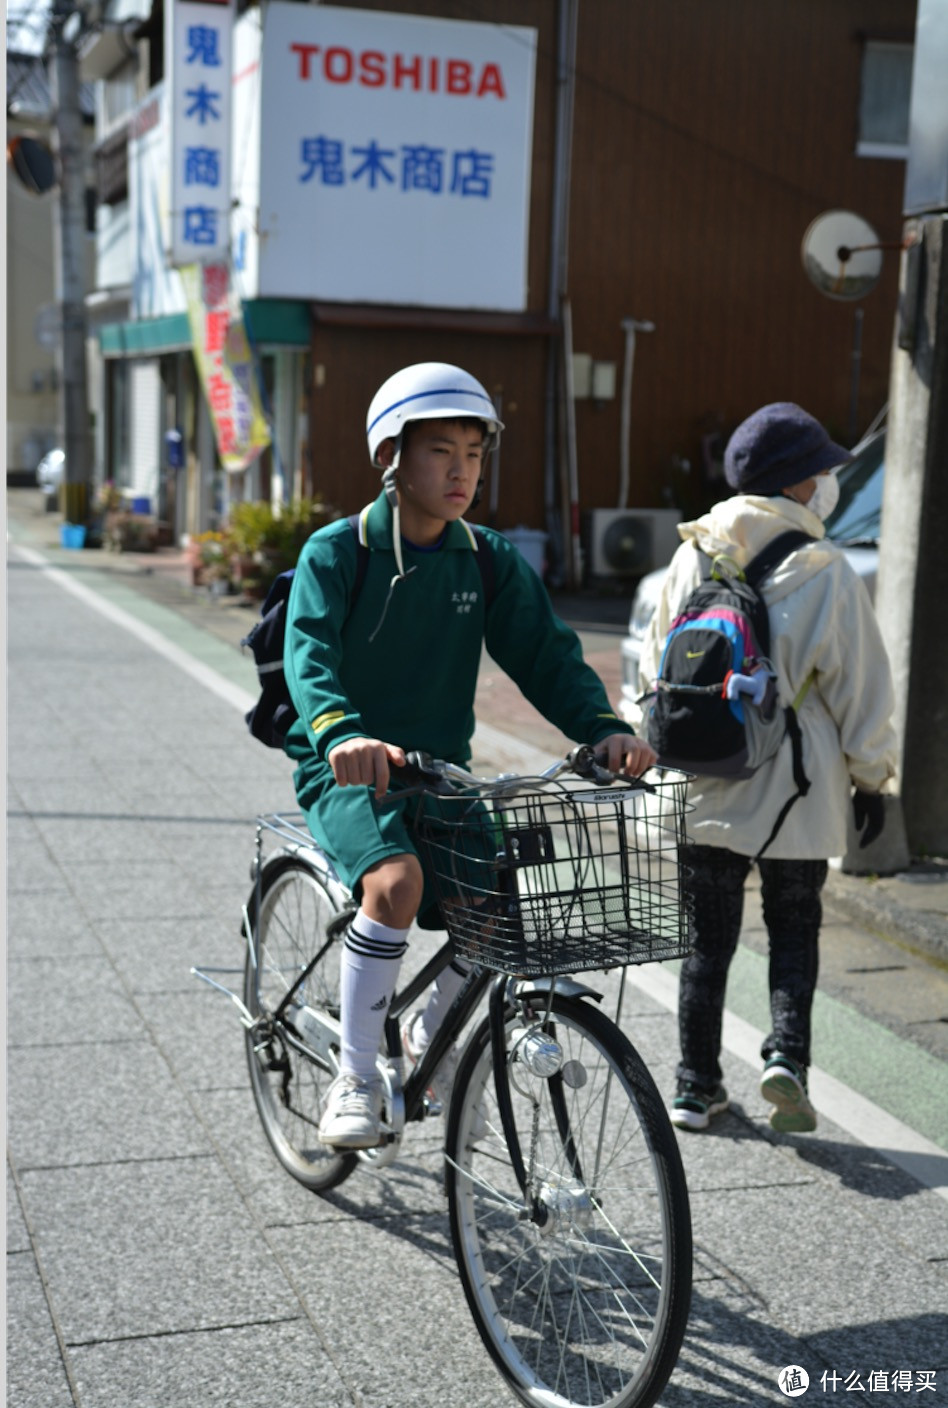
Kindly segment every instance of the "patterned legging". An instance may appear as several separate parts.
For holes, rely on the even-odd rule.
[[[694,907],[695,949],[682,965],[679,995],[680,1060],[677,1077],[712,1089],[723,1075],[720,1067],[721,1027],[728,970],[739,939],[743,909],[744,887],[752,859],[719,847],[695,845],[682,848],[681,858],[689,875],[684,885]],[[763,857],[759,863],[764,921],[769,935],[769,983],[772,1030],[760,1049],[764,1061],[777,1050],[807,1067],[810,1062],[810,1018],[818,971],[818,944],[822,915],[821,894],[828,868],[825,860],[780,860]]]

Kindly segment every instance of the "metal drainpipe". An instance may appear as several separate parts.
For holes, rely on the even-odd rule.
[[[558,11],[556,71],[557,84],[554,175],[551,217],[550,270],[547,310],[550,319],[562,323],[562,300],[567,286],[569,200],[574,93],[574,70],[578,16],[578,0],[559,0]],[[549,576],[551,585],[562,586],[567,574],[570,549],[570,525],[558,506],[557,466],[558,424],[557,412],[561,343],[554,335],[548,340],[545,416],[545,476],[544,480],[546,527],[549,537],[551,564]]]

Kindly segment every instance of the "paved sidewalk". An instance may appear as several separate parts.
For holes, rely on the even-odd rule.
[[[8,565],[8,967],[7,1408],[330,1408],[501,1408],[508,1398],[467,1314],[453,1261],[443,1197],[441,1121],[413,1128],[394,1166],[382,1172],[365,1168],[328,1198],[316,1199],[277,1168],[250,1099],[241,1031],[230,1003],[189,976],[195,962],[240,972],[239,905],[248,896],[253,816],[263,806],[293,805],[286,758],[249,743],[239,710],[253,683],[252,664],[233,647],[254,612],[193,597],[164,557],[141,561],[58,549],[58,526],[26,515]],[[660,1408],[761,1408],[783,1401],[776,1378],[787,1365],[805,1365],[815,1397],[860,1390],[865,1408],[948,1399],[946,1296],[948,1157],[944,1132],[944,1056],[820,993],[820,1053],[839,1040],[850,1066],[820,1077],[818,1135],[775,1136],[759,1088],[755,1006],[765,989],[759,916],[750,904],[726,1031],[729,1108],[707,1136],[681,1136],[695,1232],[695,1289],[687,1342]],[[672,965],[650,965],[630,977],[622,1018],[663,1093],[671,1089],[677,1044]],[[826,975],[852,984],[855,965],[878,965],[879,1004],[891,1015],[904,974],[895,973],[890,943],[834,921],[828,928],[859,955]],[[495,691],[483,709],[479,747],[516,754],[547,747],[538,732],[521,739]],[[618,635],[582,629],[591,649],[612,660]],[[937,993],[938,966],[905,961]],[[915,986],[905,1024],[925,1014]],[[860,1111],[872,1121],[864,1135],[851,1127]],[[408,1307],[423,1337],[404,1333]],[[611,1006],[618,975],[602,981]]]
[[[258,605],[236,596],[217,596],[208,589],[192,587],[188,557],[182,548],[165,548],[152,553],[116,553],[98,549],[75,552],[59,546],[60,515],[44,512],[38,490],[14,489],[7,491],[8,527],[11,537],[41,550],[52,560],[81,574],[90,571],[113,573],[127,587],[179,613],[185,620],[237,648],[257,617]],[[948,964],[948,857],[915,860],[908,869],[893,876],[854,876],[832,868],[824,895],[830,905],[875,935]],[[629,600],[624,594],[558,593],[553,600],[557,611],[580,633],[587,658],[601,676],[612,698],[617,698],[620,684],[619,644],[627,623]],[[476,699],[477,720],[554,757],[569,743],[530,706],[513,683],[485,656]]]

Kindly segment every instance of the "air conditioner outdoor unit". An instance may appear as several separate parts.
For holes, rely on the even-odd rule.
[[[586,514],[586,560],[589,574],[593,577],[639,577],[668,563],[680,543],[677,526],[683,518],[677,509],[593,509]]]

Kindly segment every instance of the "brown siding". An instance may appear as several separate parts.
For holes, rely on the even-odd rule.
[[[683,512],[696,511],[718,491],[700,473],[701,435],[730,428],[758,405],[774,399],[797,399],[846,440],[856,305],[865,311],[858,423],[864,427],[886,398],[897,281],[897,255],[886,254],[880,285],[859,305],[835,303],[816,293],[803,274],[799,246],[810,220],[828,208],[853,208],[887,241],[900,238],[904,163],[855,157],[862,34],[911,39],[916,9],[911,0],[580,0],[571,198],[569,283],[576,350],[616,364],[618,394],[623,355],[622,317],[651,318],[657,331],[638,339],[632,395],[631,506],[658,506],[673,492]],[[384,377],[412,360],[458,361],[503,395],[508,432],[502,445],[500,526],[544,524],[544,416],[547,344],[545,337],[437,329],[357,329],[316,324],[312,362],[325,368],[325,384],[312,394],[312,452],[316,484],[347,510],[375,492],[362,432],[368,400]],[[555,93],[556,0],[484,0],[476,6],[456,0],[412,0],[412,12],[532,25],[539,29],[530,246],[529,310],[542,315],[547,300]],[[606,403],[576,402],[581,507],[612,506],[619,492],[619,395]],[[397,10],[403,5],[359,0],[359,8]],[[675,455],[692,462],[690,476],[672,470]]]

